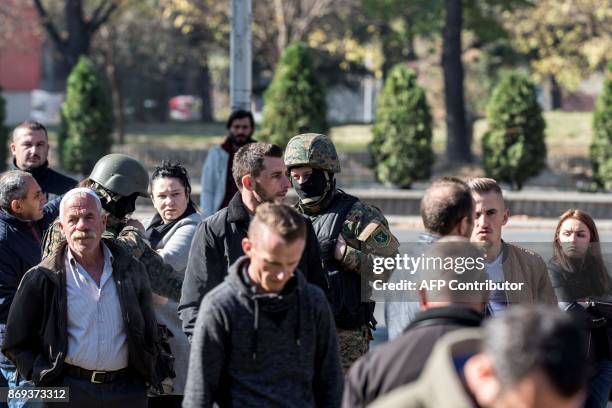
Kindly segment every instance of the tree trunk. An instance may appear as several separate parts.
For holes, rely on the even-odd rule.
[[[562,93],[561,88],[553,74],[550,77],[550,92],[551,110],[557,110],[562,108]]]
[[[115,125],[117,137],[117,141],[120,145],[125,143],[125,118],[123,106],[123,97],[120,80],[117,71],[117,66],[115,56],[115,32],[113,27],[105,27],[101,29],[101,34],[104,41],[103,52],[105,69],[109,79]]]
[[[77,63],[80,56],[88,54],[90,44],[91,34],[87,28],[84,20],[82,0],[67,0],[65,8],[66,24],[68,34],[66,46],[66,52],[64,55],[64,62],[68,75]]]
[[[202,100],[201,113],[201,118],[202,122],[211,122],[214,120],[213,115],[213,101],[211,89],[210,71],[208,63],[208,59],[206,55],[201,62],[201,65],[199,70],[200,76],[199,84],[200,94]]]
[[[462,5],[460,0],[445,0],[446,13],[443,34],[443,48],[442,63],[444,75],[444,90],[446,113],[447,137],[447,147],[446,151],[448,160],[452,162],[466,163],[471,161],[471,152],[466,130],[466,121],[463,81],[464,74],[461,58],[462,50],[461,41],[462,19]]]
[[[285,13],[282,0],[274,0],[274,4],[276,24],[278,29],[277,46],[277,53],[278,57],[276,62],[280,61],[280,56],[281,56],[288,43],[289,39],[288,27],[286,22]]]

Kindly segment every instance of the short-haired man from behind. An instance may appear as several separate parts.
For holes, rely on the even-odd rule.
[[[144,266],[112,241],[100,239],[107,225],[99,198],[89,188],[72,189],[64,196],[60,205],[60,220],[66,239],[58,250],[24,275],[9,314],[3,351],[16,365],[21,375],[39,386],[66,386],[70,388],[69,402],[60,404],[66,407],[93,406],[119,408],[147,407],[145,381],[157,384],[154,372],[157,356],[157,328],[153,311],[150,285]]]
[[[493,408],[519,407],[526,408],[578,408],[583,406],[588,367],[585,329],[576,320],[554,307],[544,306],[518,306],[499,316],[485,321],[484,330],[470,329],[456,331],[447,335],[437,343],[418,381],[395,390],[372,403],[371,408],[439,408],[466,408],[470,407]]]
[[[474,228],[472,234],[471,241],[482,245],[486,253],[487,263],[486,267],[488,279],[498,282],[524,283],[522,289],[513,291],[496,290],[491,293],[488,312],[493,315],[502,312],[508,305],[521,303],[532,304],[539,303],[557,305],[557,300],[548,275],[546,264],[540,256],[526,249],[502,241],[502,230],[509,217],[509,211],[505,205],[502,190],[494,179],[486,178],[476,178],[468,181],[475,205],[474,218]]]
[[[243,255],[242,239],[246,237],[249,225],[257,207],[264,202],[282,203],[290,186],[285,165],[282,158],[282,149],[276,145],[265,143],[250,143],[239,149],[234,158],[232,174],[239,190],[234,196],[227,207],[220,210],[200,223],[192,241],[178,310],[183,324],[184,333],[191,337],[201,301],[205,294],[221,283],[227,274],[229,266]],[[306,247],[299,266],[300,273],[304,274],[308,282],[313,283],[327,291],[327,280],[323,272],[318,242],[311,223],[307,220],[307,230]]]
[[[183,407],[203,407],[274,406],[335,407],[339,405],[342,391],[342,380],[336,331],[330,308],[323,291],[307,282],[296,269],[305,245],[306,227],[304,218],[288,206],[266,203],[257,207],[256,214],[242,243],[245,255],[234,263],[224,281],[204,297],[199,312],[192,344],[188,377]]]
[[[352,367],[346,379],[343,397],[343,408],[365,407],[379,397],[416,380],[420,374],[437,340],[445,334],[459,329],[480,326],[484,316],[484,310],[488,297],[488,290],[460,291],[447,290],[454,279],[459,284],[484,283],[484,270],[475,263],[482,256],[482,252],[463,237],[445,237],[430,245],[425,255],[429,258],[452,259],[473,259],[475,265],[458,274],[453,270],[437,269],[418,274],[419,280],[446,282],[445,290],[419,290],[421,311],[399,337],[374,349],[357,361]]]
[[[202,210],[202,217],[206,218],[220,209],[227,207],[230,201],[238,190],[232,175],[233,159],[238,149],[246,144],[254,142],[252,135],[255,129],[254,119],[251,112],[243,110],[236,110],[229,116],[226,126],[228,130],[228,135],[221,145],[212,147],[209,151],[202,169],[200,206]]]
[[[420,210],[422,220],[425,230],[419,237],[419,243],[427,244],[435,242],[441,238],[448,236],[469,238],[472,232],[473,224],[473,200],[468,185],[456,177],[442,177],[434,181],[427,189],[421,201]],[[389,301],[385,303],[385,317],[389,340],[394,339],[401,335],[420,310],[418,302],[402,301]],[[404,278],[403,271],[397,271],[391,276],[391,281],[398,281]]]
[[[41,188],[46,198],[50,200],[62,195],[69,190],[77,185],[77,181],[56,171],[48,167],[48,155],[49,147],[47,129],[41,123],[33,121],[25,121],[18,125],[12,132],[11,152],[13,157],[12,162],[12,169],[25,171],[31,174],[35,179]]]

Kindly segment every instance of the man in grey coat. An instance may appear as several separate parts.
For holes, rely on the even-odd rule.
[[[266,203],[257,207],[256,214],[249,227],[248,236],[241,241],[246,255],[233,264],[226,279],[205,296],[202,302],[195,327],[183,407],[252,406],[339,407],[342,391],[342,378],[337,337],[333,317],[324,293],[321,289],[306,282],[304,275],[295,272],[305,246],[306,228],[304,218],[288,206]]]

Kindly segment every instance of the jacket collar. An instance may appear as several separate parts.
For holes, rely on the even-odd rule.
[[[46,161],[42,165],[38,167],[25,170],[20,168],[16,164],[16,160],[14,156],[11,162],[11,170],[20,170],[29,173],[39,182],[47,177],[49,169],[48,166],[48,161]]]
[[[29,229],[32,222],[35,226],[38,222],[27,220],[23,220],[15,216],[4,210],[0,210],[0,220],[1,220],[10,225],[21,230]]]
[[[40,266],[56,274],[64,271],[66,254],[67,240],[62,240],[54,252],[42,260]],[[126,267],[129,260],[128,253],[111,239],[102,238],[102,242],[106,245],[112,254],[113,264],[113,270],[122,270]]]
[[[422,397],[428,399],[429,406],[455,408],[462,407],[476,407],[475,403],[463,384],[456,367],[456,361],[478,352],[483,338],[482,333],[479,329],[464,329],[451,332],[437,342],[424,368],[421,376],[417,383]]]
[[[419,243],[432,243],[437,241],[441,238],[440,236],[428,231],[427,231],[420,233],[418,240]]]
[[[476,327],[480,326],[484,317],[483,313],[477,311],[469,307],[457,305],[449,305],[451,306],[436,307],[428,309],[417,314],[415,318],[405,330],[406,331],[410,330],[413,328],[424,325],[449,324],[455,324],[467,327]]]
[[[241,194],[239,190],[231,199],[228,205],[228,216],[227,220],[231,223],[237,223],[241,222],[248,225],[250,222],[250,216],[248,211],[242,200]]]

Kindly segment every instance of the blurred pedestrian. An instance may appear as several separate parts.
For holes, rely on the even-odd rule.
[[[243,110],[235,110],[228,119],[226,126],[228,134],[222,144],[211,148],[208,152],[202,171],[200,205],[202,209],[202,217],[205,218],[228,206],[230,201],[239,190],[232,176],[233,159],[238,149],[246,144],[254,142],[252,136],[255,129],[254,119],[251,112]]]
[[[458,330],[448,334],[437,343],[420,376],[416,382],[397,389],[374,402],[371,408],[428,408],[471,408],[475,407],[488,408],[518,407],[527,408],[579,408],[583,405],[588,367],[586,356],[586,337],[583,327],[578,321],[550,306],[521,306],[508,309],[505,313],[486,321],[483,330],[475,329]]]

